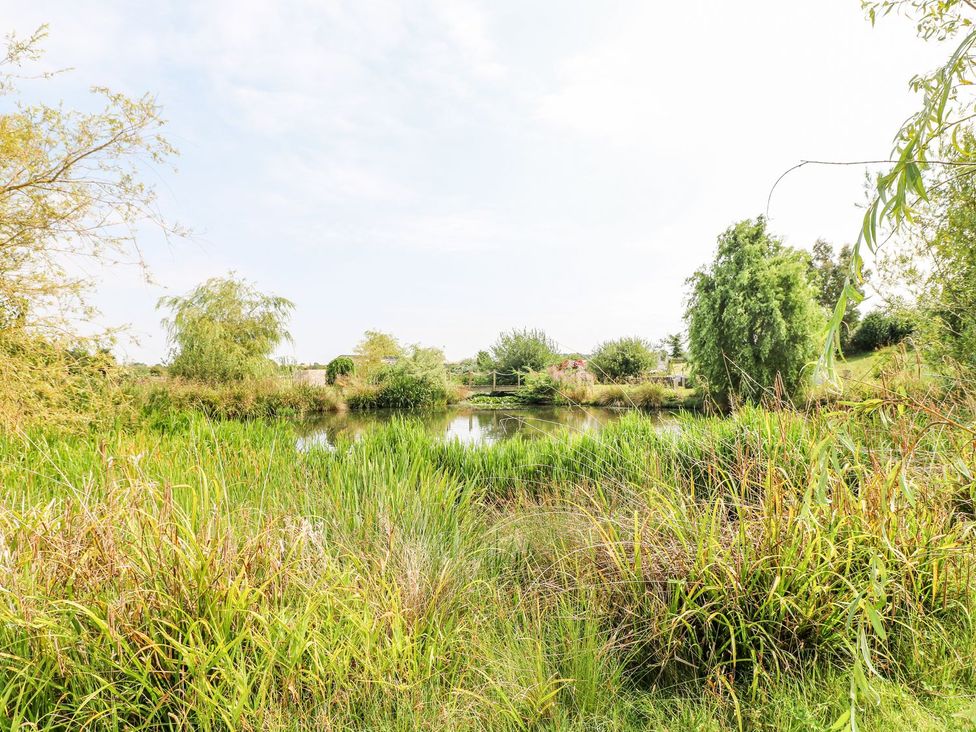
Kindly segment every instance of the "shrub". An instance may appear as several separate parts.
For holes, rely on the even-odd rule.
[[[447,404],[448,396],[445,382],[429,375],[414,373],[400,364],[387,368],[380,376],[374,406],[384,408],[407,409],[428,408]]]
[[[51,426],[85,428],[111,420],[125,409],[127,400],[122,389],[123,375],[110,353],[98,349],[75,348],[71,349],[18,328],[0,329],[0,428],[22,427],[41,423]]]
[[[630,397],[636,406],[643,408],[659,408],[663,406],[669,395],[673,396],[673,392],[660,384],[652,383],[646,383],[635,386],[630,393]]]
[[[589,363],[591,370],[602,380],[623,380],[636,377],[657,366],[658,358],[652,351],[649,343],[642,339],[634,337],[605,342],[597,347]]]
[[[914,322],[908,317],[901,314],[873,311],[863,318],[850,340],[850,353],[864,353],[900,343],[914,332]]]
[[[551,366],[544,372],[536,372],[528,374],[523,381],[523,386],[517,391],[516,396],[523,401],[531,403],[558,403],[579,404],[589,402],[592,396],[592,387],[595,382],[593,375],[587,370],[585,361],[581,359],[567,359],[557,365]]]
[[[350,357],[344,356],[339,356],[328,363],[326,367],[326,375],[328,383],[334,384],[338,377],[352,375],[355,371],[355,363]]]
[[[491,353],[496,370],[507,372],[523,372],[540,371],[553,362],[556,357],[556,346],[542,330],[523,329],[501,334],[492,348]]]
[[[528,373],[522,380],[522,384],[516,392],[516,397],[521,401],[534,404],[551,404],[556,400],[558,387],[554,378],[546,371]]]
[[[599,387],[593,398],[593,403],[598,406],[611,407],[620,407],[633,406],[629,395],[629,391],[627,387],[623,385],[612,384]]]
[[[450,384],[445,367],[443,353],[438,349],[413,346],[408,355],[400,357],[395,364],[382,366],[375,374],[372,385],[375,389],[359,389],[350,399],[350,406],[357,409],[378,408],[414,409],[442,406],[459,396],[460,392]]]

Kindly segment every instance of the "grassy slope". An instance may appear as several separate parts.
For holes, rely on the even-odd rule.
[[[680,431],[660,432],[636,414],[597,435],[470,449],[432,442],[421,430],[397,424],[344,451],[298,453],[288,425],[209,423],[191,416],[165,433],[146,429],[92,439],[56,435],[0,438],[0,479],[6,490],[0,509],[0,717],[8,728],[28,720],[41,728],[360,729],[510,729],[705,730],[825,728],[848,706],[851,627],[864,626],[883,679],[870,679],[878,701],[862,690],[857,721],[862,729],[971,729],[974,641],[965,617],[971,604],[969,518],[957,509],[958,480],[919,461],[912,468],[915,508],[887,479],[903,434],[922,428],[903,416],[884,423],[864,416],[842,427],[819,420],[749,410],[730,420],[685,419]],[[885,598],[879,601],[885,640],[848,603],[872,587],[871,556],[885,558]],[[925,437],[939,465],[955,447],[931,430]],[[855,454],[829,440],[840,428],[848,432]],[[831,503],[802,498],[808,490],[829,490]]]

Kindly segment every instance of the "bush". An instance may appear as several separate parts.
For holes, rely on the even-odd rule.
[[[864,353],[900,343],[913,333],[915,328],[913,321],[905,315],[874,311],[865,316],[851,337],[849,349],[851,353]]]
[[[326,367],[326,375],[328,383],[335,384],[337,377],[352,375],[355,371],[355,363],[350,357],[344,356],[339,356],[328,363]]]
[[[669,395],[673,396],[673,391],[669,390],[660,384],[652,383],[645,383],[635,386],[632,390],[630,396],[636,406],[643,408],[659,408],[663,406]]]
[[[16,328],[0,330],[0,430],[37,424],[85,429],[113,419],[125,410],[127,400],[122,389],[123,373],[110,353],[101,350],[78,348],[69,349],[59,344]]]
[[[593,403],[600,406],[613,407],[635,407],[649,409],[655,409],[678,403],[678,398],[675,392],[659,384],[653,383],[645,383],[636,386],[610,385],[600,387],[594,396]]]
[[[590,367],[600,380],[623,380],[636,377],[657,366],[658,358],[652,351],[649,343],[642,339],[634,337],[605,342],[598,346],[589,362]]]
[[[492,348],[492,357],[495,369],[504,372],[523,372],[540,371],[553,362],[556,357],[556,346],[542,330],[523,329],[501,334]]]
[[[558,388],[555,380],[548,372],[531,372],[524,377],[520,386],[515,395],[520,401],[532,404],[551,404],[556,400]]]
[[[394,365],[386,370],[381,377],[376,395],[375,406],[383,408],[408,409],[428,408],[446,405],[448,394],[443,382],[425,375],[412,373],[408,370]]]
[[[523,385],[515,394],[520,400],[530,403],[556,403],[577,404],[588,403],[592,397],[592,388],[595,381],[593,376],[586,368],[586,362],[581,359],[566,359],[558,365],[549,367],[545,372],[534,372],[527,375],[524,380]]]
[[[444,354],[437,349],[414,346],[408,355],[400,358],[395,364],[384,366],[376,373],[372,385],[374,389],[359,389],[349,405],[358,409],[375,408],[416,409],[443,406],[460,395],[459,391],[450,384],[444,364]]]

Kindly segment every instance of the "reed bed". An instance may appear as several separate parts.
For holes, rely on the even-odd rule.
[[[0,719],[6,729],[443,730],[828,729],[832,724],[863,729],[965,729],[974,707],[976,641],[973,622],[973,439],[962,417],[881,402],[817,415],[745,409],[728,418],[683,417],[666,429],[635,413],[600,432],[474,447],[434,440],[407,419],[332,449],[297,450],[294,430],[286,423],[208,421],[197,414],[92,438],[39,430],[0,437]]]

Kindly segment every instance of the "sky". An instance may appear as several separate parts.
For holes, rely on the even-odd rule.
[[[89,109],[92,84],[156,97],[168,122],[165,135],[181,152],[174,165],[147,170],[165,217],[193,230],[186,240],[169,241],[149,226],[140,231],[140,245],[154,277],[151,285],[125,266],[102,274],[95,298],[105,325],[129,325],[118,354],[129,361],[158,362],[168,349],[156,302],[230,270],[295,303],[290,342],[279,354],[310,363],[350,352],[367,328],[393,332],[402,342],[441,347],[451,360],[471,356],[513,327],[543,328],[566,352],[588,352],[602,340],[633,335],[656,340],[681,329],[686,278],[712,258],[718,235],[734,222],[763,214],[777,177],[802,159],[854,161],[888,157],[894,133],[920,102],[907,88],[912,75],[938,66],[947,49],[917,39],[909,20],[894,17],[872,29],[856,0],[686,0],[671,3],[617,0],[128,0],[0,0],[0,18],[21,36],[48,22],[45,67],[72,69],[27,90],[49,101]],[[804,167],[778,183],[768,209],[770,228],[792,246],[808,248],[821,237],[838,244],[854,240],[860,224],[865,167]]]

